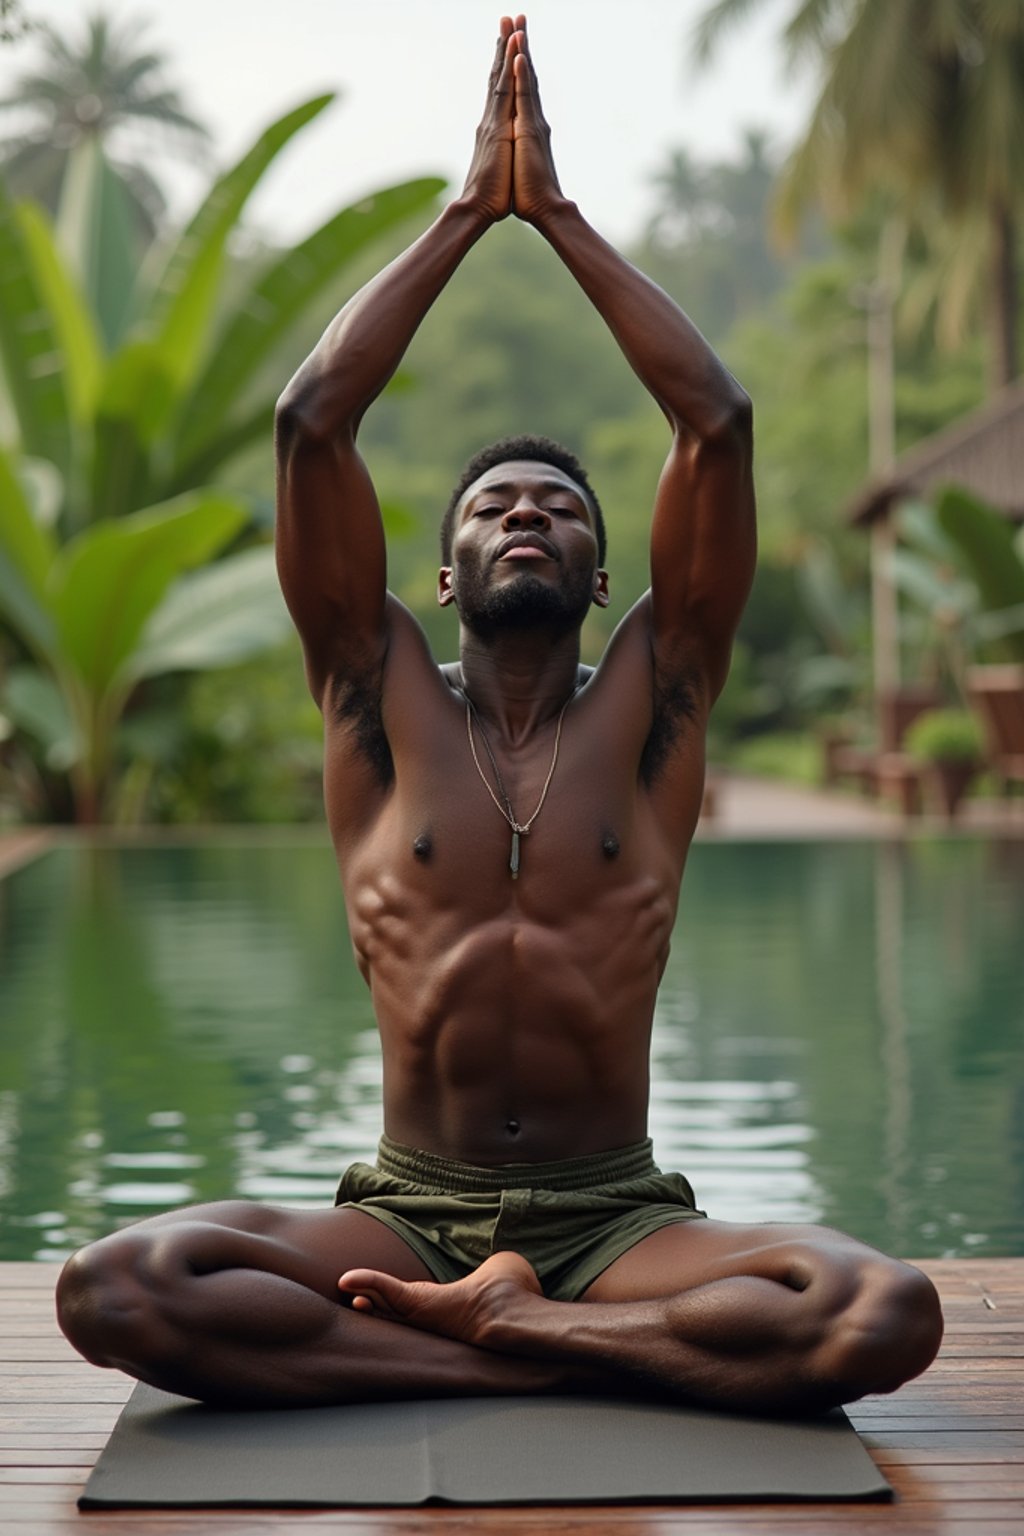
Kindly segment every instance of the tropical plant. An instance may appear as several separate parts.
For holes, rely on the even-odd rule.
[[[905,746],[910,756],[922,762],[935,763],[977,763],[982,756],[984,744],[982,730],[975,718],[968,711],[950,708],[927,710],[915,720],[906,733]]]
[[[781,206],[788,219],[815,197],[834,212],[848,211],[878,186],[907,208],[925,230],[950,223],[961,233],[954,260],[963,275],[964,263],[988,299],[993,386],[1009,383],[1017,374],[1019,301],[1016,226],[1024,200],[1024,6],[1000,0],[823,0],[796,0],[784,38],[791,58],[813,56],[825,71],[821,91],[807,131],[786,169]],[[754,10],[758,0],[718,0],[705,11],[696,35],[698,57],[706,58],[724,30]],[[962,304],[962,282],[946,280],[955,303]]]
[[[136,228],[148,243],[165,208],[164,196],[146,161],[154,149],[171,147],[193,159],[202,153],[210,140],[206,128],[187,109],[179,91],[165,83],[166,60],[143,43],[148,23],[136,19],[117,25],[110,16],[97,12],[84,19],[84,29],[74,38],[44,22],[34,28],[43,52],[38,64],[18,77],[11,92],[0,101],[0,109],[16,112],[29,120],[23,130],[0,144],[0,155],[8,185],[20,195],[34,197],[54,215],[73,178],[72,167],[86,149],[98,144],[105,150]],[[114,141],[124,141],[127,153],[114,158],[111,147]]]
[[[0,612],[21,651],[0,692],[5,713],[42,744],[50,765],[70,774],[79,820],[104,814],[119,723],[136,684],[154,674],[233,662],[279,639],[285,623],[267,546],[239,551],[207,569],[198,569],[238,538],[251,517],[251,504],[208,488],[239,451],[271,432],[274,398],[252,398],[251,382],[313,298],[337,282],[340,271],[373,240],[430,203],[444,184],[427,177],[382,190],[341,211],[293,249],[273,253],[264,267],[223,295],[228,241],[251,191],[283,146],[333,98],[322,95],[272,123],[235,167],[220,178],[166,254],[160,270],[143,271],[131,299],[136,320],[120,345],[108,350],[75,274],[61,256],[45,213],[34,203],[14,204],[0,182],[0,268],[4,273],[4,302],[0,306],[0,359],[17,440],[0,453]],[[104,223],[103,202],[84,222]]]
[[[955,683],[963,691],[965,668],[973,660],[1024,662],[1024,536],[1006,517],[960,487],[948,487],[939,493],[934,504],[907,502],[898,513],[899,544],[889,557],[889,570],[899,590],[910,600],[917,623],[903,626],[922,650],[938,649]]]

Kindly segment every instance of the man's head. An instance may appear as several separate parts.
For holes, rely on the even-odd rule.
[[[591,508],[597,541],[597,565],[604,568],[607,544],[604,517],[599,501],[591,486],[586,472],[576,456],[567,448],[547,437],[535,435],[520,435],[501,439],[477,452],[466,464],[454,488],[440,527],[441,557],[443,566],[451,566],[453,528],[460,503],[471,486],[489,470],[504,463],[515,461],[530,461],[548,464],[563,471],[584,491]]]
[[[601,565],[606,548],[602,510],[576,457],[550,439],[531,437],[507,438],[481,451],[467,465],[456,486],[441,528],[443,566],[438,590],[442,606],[454,601],[464,626],[484,637],[503,630],[545,627],[568,631],[579,627],[592,603],[607,604],[607,581]]]

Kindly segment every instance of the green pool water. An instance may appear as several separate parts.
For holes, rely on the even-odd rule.
[[[709,1213],[730,1220],[822,1220],[902,1255],[1024,1254],[1024,843],[937,839],[904,844],[706,843],[693,848],[654,1032],[652,1130],[660,1162],[686,1171]],[[353,1158],[371,1156],[380,1127],[379,1059],[367,994],[353,964],[331,850],[310,840],[151,848],[59,847],[0,883],[0,1259],[55,1258],[114,1226],[180,1203],[236,1195],[297,1206],[330,1203],[340,1169]]]

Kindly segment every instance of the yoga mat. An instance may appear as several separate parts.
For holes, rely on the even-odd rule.
[[[887,1499],[893,1495],[841,1411],[814,1421],[781,1421],[664,1405],[570,1396],[443,1399],[302,1409],[230,1411],[206,1407],[141,1384],[134,1390],[78,1502],[80,1508],[199,1506],[331,1507],[448,1504],[525,1504]]]

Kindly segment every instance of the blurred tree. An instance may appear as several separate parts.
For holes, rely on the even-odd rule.
[[[770,243],[767,212],[778,170],[766,135],[758,129],[747,129],[739,159],[708,163],[696,162],[684,149],[673,149],[651,179],[657,201],[643,240],[632,253],[638,264],[677,298],[712,341],[720,342],[737,321],[753,311],[783,285],[787,269]]]
[[[138,19],[117,26],[111,17],[99,11],[85,19],[84,27],[74,39],[43,22],[34,27],[43,54],[37,65],[19,76],[11,93],[0,101],[0,109],[16,112],[29,120],[23,130],[0,144],[0,155],[7,184],[16,195],[33,197],[55,216],[73,181],[72,167],[84,146],[102,146],[127,204],[132,224],[144,244],[149,242],[165,209],[165,198],[148,165],[155,145],[195,159],[209,143],[208,129],[187,110],[179,90],[165,83],[166,59],[143,44],[147,23]],[[124,143],[125,153],[115,157],[114,145]]]
[[[19,41],[34,30],[35,25],[25,12],[19,0],[0,0],[0,43],[11,43]]]
[[[967,270],[987,300],[990,343],[990,383],[994,388],[1013,380],[1019,368],[1018,223],[1024,196],[1024,5],[998,0],[798,0],[783,36],[792,59],[813,57],[823,71],[822,88],[808,128],[785,169],[779,207],[782,221],[792,226],[800,210],[816,198],[832,213],[849,213],[873,188],[884,187],[926,230],[951,225],[958,233],[953,265],[961,275]],[[758,0],[716,0],[703,15],[695,34],[697,58],[706,60],[724,31],[754,10]],[[955,284],[950,284],[955,302],[963,302]]]

